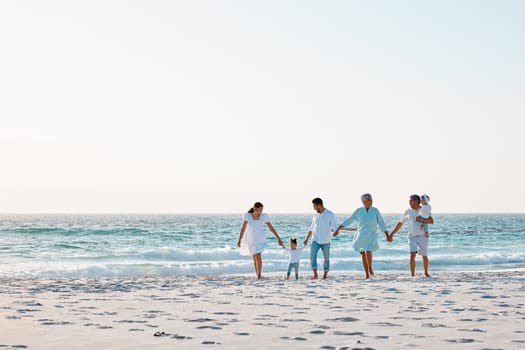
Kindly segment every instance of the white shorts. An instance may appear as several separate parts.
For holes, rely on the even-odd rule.
[[[412,253],[418,253],[422,256],[428,256],[428,246],[429,238],[423,235],[418,235],[420,236],[409,236],[408,240],[409,242],[409,252]]]

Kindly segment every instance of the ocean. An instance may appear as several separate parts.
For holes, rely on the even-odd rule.
[[[233,215],[0,215],[0,277],[30,278],[35,277],[111,277],[240,274],[253,272],[252,257],[240,255],[236,244],[243,214]],[[525,214],[436,214],[431,229],[429,254],[431,271],[463,271],[525,268]],[[395,237],[394,242],[388,244],[380,234],[380,250],[374,253],[374,267],[376,271],[406,271],[408,263],[406,225]],[[338,271],[362,271],[360,256],[352,248],[353,232],[343,232],[331,242],[331,269]],[[302,241],[309,227],[312,215],[274,215],[270,214],[270,220],[287,245],[289,238],[296,237]],[[287,253],[280,248],[272,234],[268,232],[268,245],[263,254],[263,272],[285,272],[287,267]],[[309,248],[303,252],[300,268],[300,274],[309,274]],[[400,215],[384,215],[389,231],[396,225]],[[346,215],[340,215],[336,218],[341,222]]]

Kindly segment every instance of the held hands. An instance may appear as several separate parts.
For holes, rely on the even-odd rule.
[[[240,249],[241,246],[241,240],[238,240],[237,245]]]
[[[339,229],[336,229],[333,233],[333,237],[336,237],[339,233]]]
[[[282,247],[284,247],[284,245],[281,239],[279,237],[278,240],[278,245]]]
[[[303,243],[305,247],[306,246],[308,245],[308,239],[305,239]]]

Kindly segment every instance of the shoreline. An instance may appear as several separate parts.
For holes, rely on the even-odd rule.
[[[7,349],[80,349],[194,349],[198,348],[245,349],[248,341],[252,349],[266,349],[270,347],[300,349],[398,349],[409,348],[432,349],[452,348],[469,349],[516,349],[525,347],[525,299],[525,274],[523,269],[508,271],[458,272],[434,272],[433,278],[424,278],[421,273],[414,279],[396,272],[382,273],[371,281],[365,281],[359,272],[332,273],[327,280],[312,281],[305,270],[300,280],[285,281],[282,273],[267,273],[260,282],[247,273],[234,275],[19,279],[0,278],[0,347]]]
[[[230,277],[235,278],[243,277],[248,278],[253,277],[254,273],[231,273],[209,274],[152,275],[122,276],[42,276],[35,277],[5,276],[0,275],[0,286],[2,282],[11,281],[28,281],[51,280],[69,281],[80,280],[132,279],[157,279],[202,278],[217,279]],[[511,266],[495,266],[489,269],[482,269],[448,270],[445,269],[435,270],[430,269],[431,278],[434,278],[434,274],[438,275],[445,274],[461,274],[465,273],[470,274],[486,273],[505,272],[525,272],[525,265],[521,264]],[[376,275],[375,279],[378,280],[383,276],[387,276],[391,277],[397,274],[400,278],[405,277],[410,277],[408,268],[404,270],[375,270]],[[364,271],[354,270],[334,270],[329,272],[329,279],[335,276],[354,276],[358,277],[362,275]],[[275,277],[284,276],[287,271],[275,271],[263,272],[263,281],[265,276]],[[311,270],[302,269],[299,273],[301,279],[308,279],[311,274]],[[416,268],[416,277],[421,277],[422,273],[419,264]]]

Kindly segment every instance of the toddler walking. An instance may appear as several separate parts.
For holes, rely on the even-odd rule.
[[[287,275],[286,279],[289,280],[292,269],[296,270],[295,271],[295,275],[296,281],[298,278],[298,273],[301,253],[305,246],[301,247],[297,247],[297,240],[296,238],[292,238],[291,240],[290,238],[290,246],[289,248],[283,247],[289,254],[289,263],[288,268]]]

